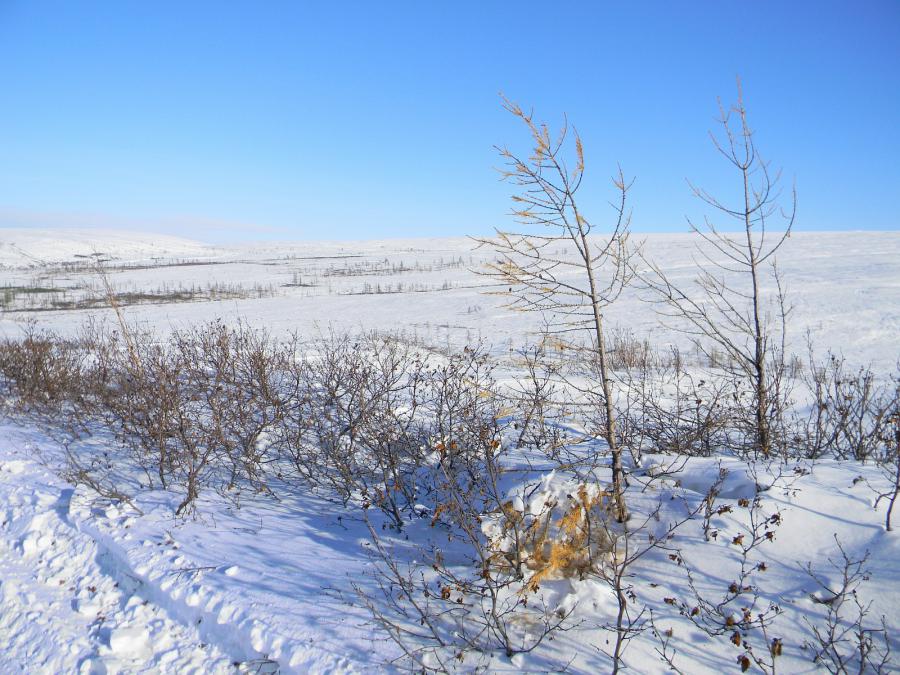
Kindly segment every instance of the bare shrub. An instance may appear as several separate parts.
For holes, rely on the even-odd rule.
[[[85,353],[76,341],[65,340],[56,334],[38,329],[35,323],[27,322],[21,339],[4,339],[0,344],[0,376],[5,395],[19,412],[60,420],[64,418],[63,411],[71,402],[80,401],[82,393],[82,379],[85,366]]]
[[[813,651],[813,661],[830,673],[844,675],[851,673],[880,673],[895,672],[890,645],[891,633],[884,616],[878,621],[870,621],[871,604],[861,600],[857,589],[870,577],[867,568],[869,552],[856,559],[850,556],[835,535],[835,540],[840,556],[828,559],[830,570],[823,574],[808,563],[805,569],[818,588],[811,594],[812,601],[824,609],[824,614],[816,622],[804,617],[813,637],[803,646]]]
[[[178,387],[177,364],[172,362],[163,346],[153,342],[149,334],[123,336],[115,331],[107,331],[96,335],[97,350],[92,394],[97,402],[97,414],[131,450],[132,456],[146,472],[149,486],[154,484],[154,474],[161,487],[166,488],[173,468],[175,416],[183,398]]]
[[[614,492],[591,484],[535,478],[532,469],[516,462],[518,441],[523,431],[513,427],[517,405],[525,401],[523,410],[534,411],[534,398],[508,400],[497,387],[489,360],[476,349],[433,362],[422,388],[434,453],[427,482],[431,489],[431,544],[412,545],[383,535],[371,526],[376,564],[374,573],[382,595],[378,598],[357,589],[377,624],[389,634],[413,665],[429,670],[484,667],[491,654],[499,651],[508,657],[537,648],[548,636],[571,627],[572,606],[562,604],[543,588],[556,579],[596,577],[610,561],[621,526],[617,525]],[[538,386],[539,407],[545,403],[543,390]]]
[[[566,629],[571,609],[545,604],[537,593],[539,583],[550,576],[575,574],[586,571],[592,552],[599,557],[600,536],[586,533],[595,517],[580,509],[597,505],[591,496],[565,509],[560,521],[554,519],[544,510],[530,518],[508,498],[502,487],[508,473],[508,449],[501,441],[503,426],[498,424],[491,397],[479,396],[469,401],[475,408],[462,408],[463,415],[453,417],[453,435],[435,445],[440,455],[435,477],[437,499],[430,524],[441,534],[431,546],[408,547],[397,541],[384,538],[370,525],[376,563],[374,574],[381,592],[381,598],[356,588],[377,623],[398,645],[413,665],[431,671],[449,671],[458,667],[483,668],[492,654],[499,652],[509,657],[536,649],[551,633]]]
[[[703,509],[719,515],[734,512],[742,512],[744,516],[744,527],[734,535],[724,535],[737,552],[736,565],[722,574],[727,583],[726,587],[710,595],[701,590],[695,574],[680,552],[673,559],[679,566],[684,566],[692,596],[688,599],[673,598],[671,603],[679,607],[680,613],[709,636],[726,638],[731,645],[738,650],[736,660],[742,671],[747,671],[752,664],[765,673],[774,673],[777,669],[777,660],[783,649],[783,640],[774,633],[774,622],[783,610],[777,603],[763,600],[758,580],[768,569],[768,564],[761,552],[762,547],[774,540],[776,531],[782,522],[781,511],[767,512],[758,493],[752,497],[738,499],[735,507],[725,503],[713,509],[718,490],[716,486],[724,478],[720,471],[719,478],[704,500]],[[704,517],[704,533],[716,540],[724,533],[718,530],[710,531],[708,518]]]
[[[647,369],[655,362],[656,356],[650,342],[646,338],[638,339],[630,329],[618,327],[611,331],[610,337],[608,338],[610,367],[614,370],[618,371],[622,370]]]
[[[728,110],[720,104],[722,140],[711,134],[716,149],[736,171],[742,197],[738,204],[728,205],[701,188],[692,187],[695,195],[724,219],[736,222],[740,232],[733,235],[707,217],[701,227],[690,222],[693,231],[702,238],[695,290],[677,287],[656,265],[647,261],[652,273],[642,275],[643,280],[661,303],[663,316],[677,321],[675,327],[692,337],[698,350],[731,375],[737,399],[746,399],[746,414],[737,419],[753,452],[769,457],[777,448],[788,393],[785,389],[785,337],[789,311],[775,255],[791,232],[796,210],[796,196],[794,192],[786,210],[780,206],[779,173],[770,173],[769,164],[759,156],[738,85],[738,101]],[[772,234],[772,221],[780,221],[783,231]],[[774,291],[765,287],[766,280],[774,287]]]
[[[730,445],[736,411],[730,382],[714,372],[697,371],[687,368],[680,353],[674,348],[667,359],[657,359],[655,363],[643,362],[634,369],[628,369],[618,373],[623,385],[623,392],[619,403],[622,433],[633,455],[643,451],[694,456],[709,456]]]
[[[411,348],[395,341],[374,336],[355,338],[331,334],[317,343],[317,353],[305,360],[289,365],[291,386],[279,431],[279,444],[303,480],[332,492],[345,503],[355,500],[378,507],[388,514],[397,527],[402,527],[416,503],[418,492],[417,475],[427,448],[427,439],[417,416],[424,373],[421,360]]]
[[[605,646],[597,645],[598,649],[610,657],[612,663],[611,672],[615,674],[626,668],[625,653],[632,640],[640,636],[649,628],[654,632],[652,607],[640,598],[635,580],[639,573],[637,568],[640,561],[654,551],[672,551],[670,543],[676,532],[694,519],[701,510],[702,504],[688,509],[683,513],[667,521],[663,521],[663,501],[659,502],[636,527],[625,528],[617,537],[615,550],[609,559],[609,563],[596,568],[596,575],[611,591],[615,600],[616,611],[614,616],[604,621],[601,627],[613,639],[605,641]],[[681,560],[677,553],[668,553],[669,560]],[[664,657],[668,648],[664,644],[663,653]],[[674,658],[674,654],[669,654],[669,663]]]
[[[844,358],[830,353],[823,363],[815,363],[810,356],[810,364],[805,373],[805,382],[812,395],[811,408],[808,415],[799,419],[792,439],[795,453],[810,458],[828,456],[840,459],[853,459],[864,462],[870,459],[879,460],[887,451],[887,445],[891,440],[891,414],[900,404],[900,395],[896,383],[883,381],[870,368],[862,367],[854,370],[848,367]]]
[[[266,440],[279,414],[280,375],[286,358],[284,349],[264,335],[241,325],[233,329],[213,322],[184,331],[174,331],[166,341],[126,326],[121,332],[95,326],[88,331],[86,340],[92,347],[92,363],[87,379],[92,406],[87,418],[101,421],[129,449],[132,460],[144,471],[148,485],[184,491],[177,513],[190,511],[203,488],[212,488],[236,500],[243,485],[265,491],[265,464],[271,459]]]
[[[893,408],[890,413],[889,421],[891,429],[888,434],[885,451],[881,457],[879,464],[888,482],[888,490],[876,490],[877,496],[873,505],[877,509],[882,499],[887,502],[885,519],[885,527],[887,531],[892,531],[892,513],[900,492],[900,396],[895,401]]]
[[[101,499],[126,504],[143,516],[143,512],[135,504],[132,495],[126,492],[113,471],[112,459],[109,452],[102,452],[88,454],[75,452],[67,442],[65,447],[65,467],[62,473],[63,478],[71,484],[85,487]]]
[[[548,354],[547,340],[543,340],[538,344],[520,351],[517,364],[524,372],[524,376],[516,380],[509,395],[520,416],[520,420],[515,422],[513,426],[518,432],[516,444],[517,448],[531,447],[548,456],[556,458],[558,450],[568,436],[560,426],[566,412],[558,399],[560,388],[559,367]]]
[[[277,459],[272,436],[281,415],[283,382],[288,363],[293,353],[292,344],[279,344],[262,331],[256,331],[241,323],[232,329],[218,322],[181,332],[176,332],[172,340],[185,365],[185,384],[199,404],[192,420],[196,432],[213,451],[218,473],[216,488],[235,499],[244,484],[256,491],[270,491],[267,482],[267,466]]]

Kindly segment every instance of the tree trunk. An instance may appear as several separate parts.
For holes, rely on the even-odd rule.
[[[606,418],[606,440],[610,449],[612,465],[612,478],[616,516],[616,520],[621,523],[627,521],[627,513],[624,497],[624,472],[622,464],[621,449],[618,445],[616,438],[615,417],[613,406],[607,355],[602,319],[590,255],[590,250],[586,235],[582,233],[581,238],[592,307],[596,345],[596,349],[599,361]]]
[[[753,379],[755,380],[755,402],[756,442],[759,451],[767,458],[771,452],[771,443],[768,416],[768,388],[766,379],[765,340],[760,307],[760,292],[758,283],[756,250],[753,244],[750,199],[750,190],[748,169],[744,167],[743,172],[745,207],[744,218],[752,285],[752,300],[754,339]]]

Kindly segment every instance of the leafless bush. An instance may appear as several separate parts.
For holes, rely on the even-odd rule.
[[[65,444],[66,463],[62,475],[70,484],[85,487],[100,498],[112,502],[120,502],[128,505],[140,514],[144,513],[135,504],[132,495],[127,493],[114,474],[113,459],[110,452],[103,451],[86,455],[73,451],[69,444]]]
[[[663,499],[635,526],[630,526],[618,534],[615,548],[607,564],[594,568],[595,576],[607,585],[616,600],[616,615],[601,626],[611,637],[600,650],[612,659],[611,672],[615,674],[626,668],[625,653],[631,641],[641,635],[649,628],[653,633],[657,632],[653,622],[653,607],[640,599],[635,581],[639,561],[654,552],[668,552],[668,559],[681,564],[681,556],[671,547],[671,541],[678,531],[697,517],[704,510],[704,501],[664,520]],[[674,654],[668,651],[668,646],[663,639],[662,657],[671,664]],[[665,599],[667,604],[675,599]]]
[[[529,447],[534,448],[551,457],[557,457],[558,450],[568,435],[562,431],[561,425],[566,412],[557,397],[560,391],[559,367],[547,354],[547,341],[544,340],[536,346],[524,349],[520,353],[519,364],[524,371],[524,377],[516,382],[510,395],[517,408],[520,420],[514,423],[514,427],[518,432],[516,443],[517,448]]]
[[[103,422],[130,451],[131,459],[144,471],[148,485],[183,491],[178,513],[191,510],[204,487],[237,499],[244,484],[258,490],[266,490],[265,465],[271,458],[265,439],[279,415],[280,374],[284,372],[285,350],[273,341],[241,324],[233,329],[214,322],[183,331],[176,331],[165,341],[127,326],[119,332],[100,327],[92,328],[86,341],[91,345],[93,361],[87,379],[92,407],[87,417]]]
[[[541,583],[553,577],[583,574],[611,549],[603,523],[613,517],[606,511],[597,511],[603,498],[585,491],[554,514],[552,505],[533,514],[508,497],[502,486],[509,469],[509,447],[502,443],[503,430],[492,396],[484,396],[486,381],[481,379],[475,397],[457,396],[457,373],[470,371],[466,360],[443,369],[437,383],[444,396],[440,404],[447,435],[435,444],[440,456],[435,471],[436,500],[431,525],[442,534],[433,546],[408,548],[396,541],[388,541],[371,527],[380,599],[356,587],[376,622],[398,645],[413,665],[432,671],[448,671],[458,667],[484,667],[491,654],[499,651],[508,657],[537,648],[553,632],[566,630],[571,609],[546,605],[537,593]]]
[[[830,354],[823,363],[815,363],[811,355],[809,366],[805,372],[805,382],[812,395],[811,409],[808,415],[795,420],[795,429],[792,439],[794,453],[811,459],[827,456],[839,459],[853,459],[864,462],[870,459],[878,461],[886,455],[891,438],[891,414],[900,404],[900,390],[897,382],[886,382],[869,368],[851,369],[840,355]]]
[[[339,409],[350,414],[345,418],[350,446],[358,448],[364,471],[358,473],[357,485],[362,497],[388,514],[399,528],[411,516],[419,499],[425,499],[420,491],[427,488],[422,481],[422,469],[429,454],[428,431],[420,415],[420,407],[424,402],[425,372],[423,358],[415,350],[395,341],[369,338],[362,353],[365,364],[362,372],[365,376],[358,391],[356,408],[346,396]]]
[[[409,549],[372,531],[378,565],[376,574],[384,598],[379,602],[364,593],[364,601],[378,624],[392,637],[412,663],[428,670],[449,670],[457,666],[482,668],[491,653],[500,652],[508,656],[533,650],[555,632],[570,629],[572,607],[554,604],[541,588],[555,579],[595,576],[611,559],[617,531],[614,493],[581,483],[565,494],[542,494],[540,481],[532,482],[511,460],[517,444],[503,439],[519,437],[506,413],[508,403],[496,388],[489,363],[475,349],[451,358],[431,370],[426,386],[428,407],[433,424],[433,446],[438,454],[430,482],[435,487],[431,526],[441,533],[431,546]],[[513,495],[505,487],[518,485]]]
[[[82,382],[85,366],[85,352],[76,341],[65,340],[56,334],[38,329],[35,323],[27,322],[21,339],[8,338],[0,342],[0,382],[5,396],[17,411],[60,421],[66,418],[64,411],[73,404],[82,402]]]
[[[835,535],[840,558],[828,558],[830,571],[824,575],[816,571],[810,562],[806,567],[807,573],[817,586],[811,597],[815,603],[824,608],[826,614],[817,621],[804,618],[814,637],[803,646],[813,651],[813,661],[830,673],[844,675],[851,673],[880,673],[895,672],[896,664],[892,662],[890,643],[891,634],[884,616],[877,623],[869,620],[872,605],[861,600],[857,590],[868,578],[868,551],[860,558],[851,558]]]
[[[610,336],[607,340],[609,344],[609,353],[610,367],[615,370],[649,369],[656,359],[656,355],[650,343],[646,338],[638,339],[631,330],[619,327],[612,329]]]
[[[98,416],[130,451],[131,457],[144,472],[150,487],[156,482],[165,490],[171,483],[186,486],[187,493],[180,509],[186,508],[197,496],[202,472],[210,456],[210,451],[203,449],[199,431],[192,423],[196,415],[197,399],[187,386],[186,375],[189,366],[182,353],[166,344],[157,342],[152,335],[131,330],[125,335],[110,330],[95,335],[97,348],[93,382]]]
[[[399,562],[397,552],[388,546],[373,527],[371,532],[378,562],[375,575],[380,593],[380,598],[357,585],[356,590],[363,603],[370,611],[375,622],[400,648],[411,666],[427,672],[451,672],[461,668],[478,670],[485,668],[492,654],[498,652],[511,656],[532,651],[554,632],[566,630],[570,612],[556,613],[519,593],[520,582],[510,575],[491,571],[481,571],[479,549],[474,556],[448,561],[439,550],[417,553],[417,561],[407,564]],[[475,565],[477,573],[471,571],[470,565]]]
[[[741,510],[745,517],[745,528],[733,535],[725,535],[738,553],[734,573],[726,588],[712,596],[702,591],[697,583],[696,575],[680,552],[672,560],[685,568],[692,597],[688,599],[672,598],[670,603],[678,607],[681,614],[709,636],[725,637],[739,651],[736,660],[742,671],[747,671],[752,664],[765,673],[774,673],[783,648],[783,639],[775,634],[773,622],[782,612],[781,607],[774,602],[763,600],[761,590],[756,580],[768,570],[768,564],[759,549],[774,539],[776,530],[782,522],[781,511],[768,512],[764,509],[759,495],[737,499],[736,509],[727,503],[713,509],[717,492],[715,484],[704,500],[704,509],[719,515]],[[717,540],[723,532],[709,529],[709,518],[704,517],[704,532]]]
[[[619,400],[622,435],[633,455],[637,456],[643,451],[696,456],[708,456],[733,445],[730,438],[735,432],[735,403],[729,380],[714,372],[696,372],[686,368],[679,352],[673,349],[670,358],[652,364],[642,363],[636,368],[622,371],[618,374],[624,390]]]
[[[185,365],[185,384],[199,404],[192,418],[192,425],[205,444],[213,450],[218,474],[215,488],[235,498],[244,484],[257,491],[269,491],[267,483],[267,466],[277,460],[272,436],[282,413],[283,400],[282,393],[287,366],[293,354],[293,343],[281,344],[273,340],[264,331],[256,331],[241,323],[232,329],[218,322],[174,334],[173,342]]]
[[[384,510],[398,527],[402,527],[415,506],[419,490],[418,474],[428,450],[427,434],[417,413],[422,401],[424,370],[421,358],[411,348],[396,341],[375,336],[352,337],[332,334],[316,343],[317,351],[311,358],[289,364],[291,386],[279,431],[279,443],[302,480],[331,491],[346,503],[354,499]]]
[[[888,503],[885,518],[885,527],[887,531],[892,531],[892,515],[893,509],[900,493],[900,400],[897,400],[891,411],[889,421],[891,428],[887,440],[885,451],[881,457],[879,464],[883,473],[888,480],[888,488],[884,490],[876,490],[877,495],[874,505],[876,510],[883,499]]]

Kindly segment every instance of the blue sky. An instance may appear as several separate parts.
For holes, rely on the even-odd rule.
[[[458,2],[59,2],[0,0],[0,226],[96,226],[172,232],[209,240],[276,238],[368,238],[481,234],[507,223],[509,186],[497,181],[495,144],[524,144],[524,130],[499,105],[500,90],[555,125],[565,112],[584,137],[589,170],[583,200],[595,222],[605,218],[609,178],[618,163],[636,180],[631,197],[636,231],[684,231],[686,217],[704,213],[687,189],[686,177],[727,197],[736,186],[707,139],[719,96],[731,101],[740,74],[760,150],[798,184],[798,230],[900,229],[900,3],[893,0],[857,2]]]

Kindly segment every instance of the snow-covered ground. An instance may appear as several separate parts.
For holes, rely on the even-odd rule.
[[[51,471],[59,446],[39,430],[4,424],[0,436],[0,673],[223,673],[227,672],[364,673],[386,669],[385,661],[398,656],[396,648],[373,628],[350,584],[372,585],[368,535],[356,511],[300,496],[277,501],[251,497],[238,509],[214,498],[202,501],[199,519],[173,519],[174,498],[162,492],[142,493],[136,504],[144,515],[69,486]],[[867,554],[867,580],[858,590],[860,601],[871,605],[868,625],[877,627],[879,616],[895,627],[900,616],[900,539],[883,529],[883,510],[873,510],[871,485],[886,484],[875,466],[819,461],[808,475],[790,476],[765,493],[761,507],[768,515],[780,510],[783,523],[757,559],[767,563],[759,606],[777,602],[783,611],[768,629],[786,645],[778,664],[780,672],[812,672],[809,624],[822,622],[821,588],[803,571],[807,564],[837,589],[841,573],[826,560],[841,561],[836,541],[856,560]],[[688,673],[715,673],[723,670],[721,643],[695,629],[666,598],[692,603],[685,567],[692,568],[701,592],[717,598],[737,572],[732,539],[749,530],[740,499],[753,497],[754,486],[738,461],[726,460],[720,464],[731,471],[717,504],[735,509],[711,521],[719,536],[713,544],[705,543],[698,523],[678,531],[667,547],[643,560],[636,590],[641,603],[652,604],[658,629],[672,632],[676,666]],[[607,666],[598,651],[609,648],[609,632],[599,628],[615,614],[615,601],[604,583],[572,580],[547,582],[538,596],[558,607],[580,607],[588,619],[534,654],[492,659],[486,666],[495,672],[543,672],[567,663],[569,672],[592,673]],[[664,482],[636,498],[651,506],[659,500],[674,515],[701,500],[721,468],[718,459],[693,459],[672,481]],[[626,660],[635,672],[666,672],[654,650],[658,644],[649,637],[630,646]],[[428,530],[427,519],[406,529],[410,540]],[[675,550],[685,563],[671,561]],[[900,647],[892,632],[891,649]]]
[[[66,484],[47,467],[58,466],[60,447],[40,431],[7,424],[0,427],[0,644],[0,673],[211,672],[364,672],[384,651],[362,626],[365,616],[348,610],[339,593],[366,564],[364,528],[338,510],[315,500],[250,501],[239,510],[222,503],[206,503],[200,520],[172,520],[173,498],[162,491],[143,495],[138,503],[142,516],[127,507],[105,503]]]
[[[0,660],[2,672],[101,673],[115,670],[230,673],[232,660],[228,651],[206,641],[197,622],[183,620],[138,577],[113,541],[108,541],[77,513],[75,491],[33,458],[34,446],[21,431],[4,425],[0,467],[0,501],[3,505],[0,541],[0,634],[3,638]]]
[[[497,347],[529,341],[544,325],[540,316],[504,310],[501,297],[486,295],[490,281],[474,272],[492,255],[484,248],[475,250],[472,239],[401,239],[365,242],[270,242],[221,247],[165,236],[73,231],[1,230],[0,235],[0,300],[4,287],[39,291],[15,290],[6,304],[9,311],[0,314],[0,333],[17,334],[21,323],[31,319],[63,333],[77,330],[89,311],[34,311],[52,309],[52,300],[91,296],[101,300],[104,292],[91,261],[92,253],[104,256],[112,285],[120,292],[159,292],[196,289],[198,300],[207,300],[206,288],[244,289],[247,299],[235,292],[220,300],[134,305],[128,308],[129,320],[162,329],[221,318],[231,322],[241,319],[283,335],[293,331],[308,336],[332,327],[341,330],[401,330],[432,343],[461,347],[482,339]],[[806,355],[807,330],[817,350],[840,350],[852,362],[891,370],[900,354],[896,339],[900,332],[900,232],[800,233],[787,240],[778,258],[792,311],[788,338],[794,351]],[[670,342],[687,345],[684,336],[661,330],[654,306],[641,300],[647,295],[634,286],[608,311],[607,325],[624,327],[660,347]],[[688,286],[694,277],[697,237],[687,234],[643,234],[645,255],[659,265],[674,282]],[[111,311],[102,303],[92,314],[111,316]]]
[[[140,491],[133,508],[100,500],[84,488],[68,485],[58,472],[65,450],[51,432],[19,419],[0,421],[0,673],[224,672],[372,672],[386,669],[398,649],[371,625],[351,586],[372,584],[371,541],[358,509],[276,489],[279,499],[246,494],[240,508],[212,494],[203,497],[196,519],[173,518],[177,498],[162,491]],[[56,289],[45,293],[9,291],[0,331],[16,336],[25,320],[64,333],[74,333],[88,315],[110,317],[110,309],[57,310],[42,299],[81,297],[102,292],[90,260],[100,254],[116,291],[198,290],[193,302],[168,302],[164,296],[124,307],[129,319],[161,330],[210,319],[239,320],[283,335],[295,330],[307,336],[330,329],[401,331],[434,344],[460,347],[480,339],[492,344],[495,355],[530,339],[541,319],[503,309],[499,297],[484,294],[488,281],[471,271],[490,255],[464,239],[272,244],[215,247],[177,238],[96,232],[0,230],[0,284],[10,289]],[[820,589],[802,569],[808,562],[832,583],[838,582],[826,559],[839,555],[836,539],[853,558],[868,554],[868,579],[859,590],[873,617],[900,627],[900,539],[883,528],[884,508],[873,510],[873,488],[887,484],[876,466],[819,460],[762,493],[761,510],[782,510],[783,522],[763,550],[768,567],[762,597],[784,609],[771,628],[785,643],[780,672],[812,672],[809,622],[821,621],[826,606],[813,598]],[[892,370],[900,354],[900,233],[797,233],[789,240],[779,261],[794,308],[791,325],[792,346],[803,354],[807,329],[817,350],[840,350],[853,362]],[[655,624],[672,635],[675,666],[688,673],[739,670],[733,659],[721,661],[722,648],[678,612],[692,596],[684,566],[693,568],[699,589],[712,596],[731,580],[735,538],[748,531],[740,500],[754,496],[753,480],[736,459],[726,459],[729,476],[718,503],[734,508],[713,520],[720,537],[709,545],[695,523],[677,533],[670,549],[657,551],[643,562],[636,590],[641,602],[653,603]],[[544,671],[564,663],[574,673],[608,669],[608,633],[600,629],[614,610],[607,588],[589,581],[547,584],[547,599],[563,607],[590,607],[587,621],[530,655],[492,659],[486,666],[495,671]],[[658,482],[637,500],[698,504],[718,474],[718,460],[695,458],[673,480]],[[630,290],[610,312],[610,320],[661,347],[685,338],[659,329],[655,309]],[[694,240],[689,235],[648,235],[645,249],[676,281],[690,278]],[[666,672],[650,638],[629,646],[627,661],[634,672]],[[203,289],[272,287],[272,294],[216,300]],[[81,443],[116,443],[101,435]],[[408,529],[411,540],[429,520]],[[891,648],[900,650],[894,631]]]

